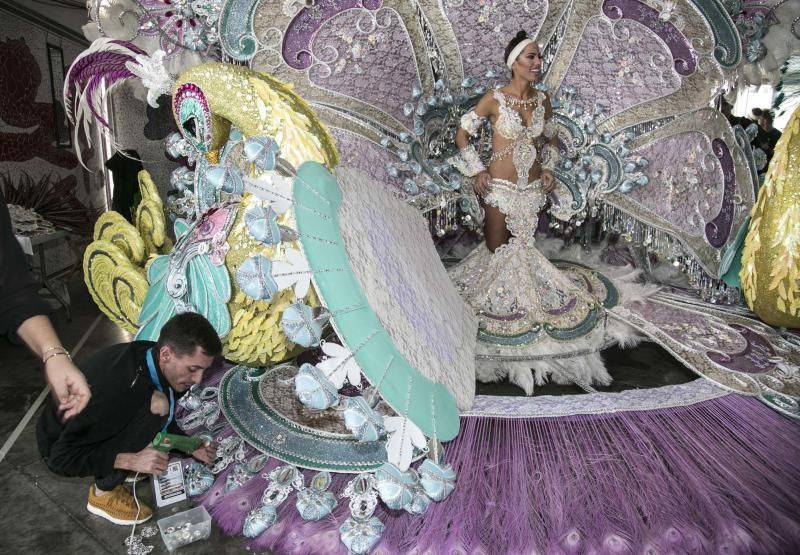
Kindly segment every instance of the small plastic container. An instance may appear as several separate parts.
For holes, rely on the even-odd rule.
[[[166,548],[171,552],[178,548],[200,540],[209,539],[211,532],[211,517],[203,505],[160,519],[157,523]]]

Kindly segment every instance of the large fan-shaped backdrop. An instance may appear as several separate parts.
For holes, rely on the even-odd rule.
[[[506,42],[520,27],[537,36],[544,49],[547,87],[561,101],[562,151],[601,175],[587,184],[566,168],[561,168],[559,194],[572,216],[604,199],[608,218],[617,216],[623,229],[636,227],[647,246],[659,247],[669,255],[688,254],[713,278],[725,272],[720,263],[754,200],[752,177],[741,147],[723,117],[706,107],[741,58],[740,38],[726,12],[714,1],[642,2],[635,0],[571,1],[470,2],[321,0],[308,7],[296,1],[282,4],[262,1],[251,19],[220,27],[225,44],[241,44],[245,37],[255,37],[257,46],[239,58],[296,85],[330,127],[343,155],[342,164],[359,168],[411,197],[435,190],[425,184],[447,182],[447,172],[438,165],[437,139],[424,124],[432,115],[458,111],[458,103],[507,77],[501,56]],[[636,177],[644,186],[625,184],[628,161],[643,157],[648,165],[637,168]],[[246,13],[256,0],[227,3],[229,13]],[[624,138],[627,142],[623,150],[613,147]],[[598,106],[603,112],[587,122]]]

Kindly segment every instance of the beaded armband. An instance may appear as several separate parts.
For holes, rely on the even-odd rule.
[[[543,146],[541,153],[542,157],[542,169],[548,170],[552,172],[556,166],[560,158],[560,153],[557,147],[551,144],[547,144]]]
[[[558,135],[559,126],[552,118],[545,123],[543,131],[544,136],[548,139],[552,139]]]
[[[460,120],[460,127],[464,129],[471,136],[475,137],[486,118],[480,117],[473,109],[463,115]]]
[[[486,169],[473,145],[468,145],[457,154],[446,161],[458,170],[463,176],[472,177]]]

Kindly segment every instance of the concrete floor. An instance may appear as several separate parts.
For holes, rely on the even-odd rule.
[[[125,553],[124,540],[131,528],[114,525],[87,512],[85,508],[90,478],[64,478],[53,475],[45,466],[38,453],[35,438],[36,411],[0,463],[0,554],[77,553]],[[5,444],[35,402],[44,386],[38,360],[24,348],[0,337],[0,440]],[[62,308],[54,314],[53,321],[63,344],[75,354],[77,344],[83,342],[75,357],[77,365],[98,350],[110,345],[129,340],[128,336],[100,313],[86,291],[80,278],[76,276],[71,284],[73,320],[68,323]],[[641,387],[651,387],[691,380],[695,377],[659,348],[651,344],[645,344],[631,351],[610,350],[603,354],[616,382],[605,390],[613,391]],[[242,537],[226,537],[214,527],[211,539],[180,549],[180,553],[238,553],[245,552]],[[522,395],[522,390],[510,384],[479,384],[478,394]],[[578,394],[582,391],[574,386],[560,386],[552,384],[536,389],[536,395]],[[137,491],[141,500],[153,507],[151,482],[147,480],[138,484]],[[150,523],[190,506],[188,502],[156,511]],[[154,554],[168,553],[157,535],[146,543],[155,546]]]
[[[0,554],[33,554],[58,553],[73,554],[126,553],[124,541],[131,527],[117,526],[86,511],[87,492],[92,478],[62,478],[51,473],[41,460],[35,441],[35,423],[40,411],[36,411],[0,464]],[[34,403],[45,385],[38,360],[23,347],[11,343],[5,338],[0,339],[0,441],[4,444]],[[64,346],[75,353],[75,348],[92,325],[97,322],[75,357],[78,365],[96,351],[110,345],[129,340],[129,336],[110,321],[98,310],[86,291],[80,278],[76,277],[71,284],[73,318],[69,323],[62,308],[51,317]],[[226,537],[213,527],[211,539],[179,549],[181,553],[241,553],[245,551],[242,538]],[[138,483],[137,496],[145,503],[154,508],[151,480]],[[149,523],[155,524],[156,520],[190,507],[190,501],[158,510]],[[159,536],[148,539],[147,544],[155,546],[154,554],[168,553]]]

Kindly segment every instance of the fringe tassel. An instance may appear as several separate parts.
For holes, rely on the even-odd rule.
[[[602,553],[676,552],[775,553],[800,552],[800,524],[797,520],[797,499],[800,492],[800,427],[755,400],[734,394],[686,407],[631,413],[543,419],[463,418],[461,435],[449,445],[448,460],[458,469],[458,486],[448,501],[432,506],[423,519],[391,524],[404,528],[406,539],[390,547],[402,552],[416,547],[419,552],[449,553],[459,549],[466,553],[585,553],[595,550]]]
[[[425,555],[531,553],[565,554],[598,553],[800,553],[800,523],[797,502],[800,497],[800,426],[752,398],[732,394],[688,406],[621,413],[545,418],[462,417],[460,435],[446,446],[446,460],[457,470],[457,488],[443,503],[432,503],[424,516],[414,516],[379,505],[376,514],[387,526],[374,553]],[[349,515],[348,500],[342,497],[330,517],[317,522],[305,522],[296,511],[294,492],[278,509],[278,523],[247,545],[254,552],[270,551],[280,555],[346,554],[337,530]],[[259,475],[285,463],[272,458],[264,469],[236,491],[225,493],[225,481],[233,466],[220,473],[211,489],[195,500],[205,506],[225,534],[240,534],[247,513],[258,505],[268,483]],[[339,497],[352,475],[334,474],[330,490]],[[222,367],[209,373],[207,385],[216,384],[224,372]],[[306,485],[316,472],[305,470]],[[234,435],[228,426],[219,437]],[[248,447],[248,457],[256,453]]]
[[[395,554],[614,553],[800,553],[800,524],[797,519],[797,500],[800,495],[800,427],[755,400],[733,394],[685,407],[640,412],[542,419],[462,418],[462,434],[448,446],[447,459],[458,470],[457,488],[447,501],[433,504],[421,518],[380,508],[375,513],[387,526],[375,553]],[[304,522],[296,512],[292,495],[279,510],[279,523],[248,545],[251,549],[291,555],[347,553],[338,540],[338,528],[348,515],[347,500],[343,498],[331,517],[319,522]],[[336,476],[331,490],[340,494],[349,476]]]

